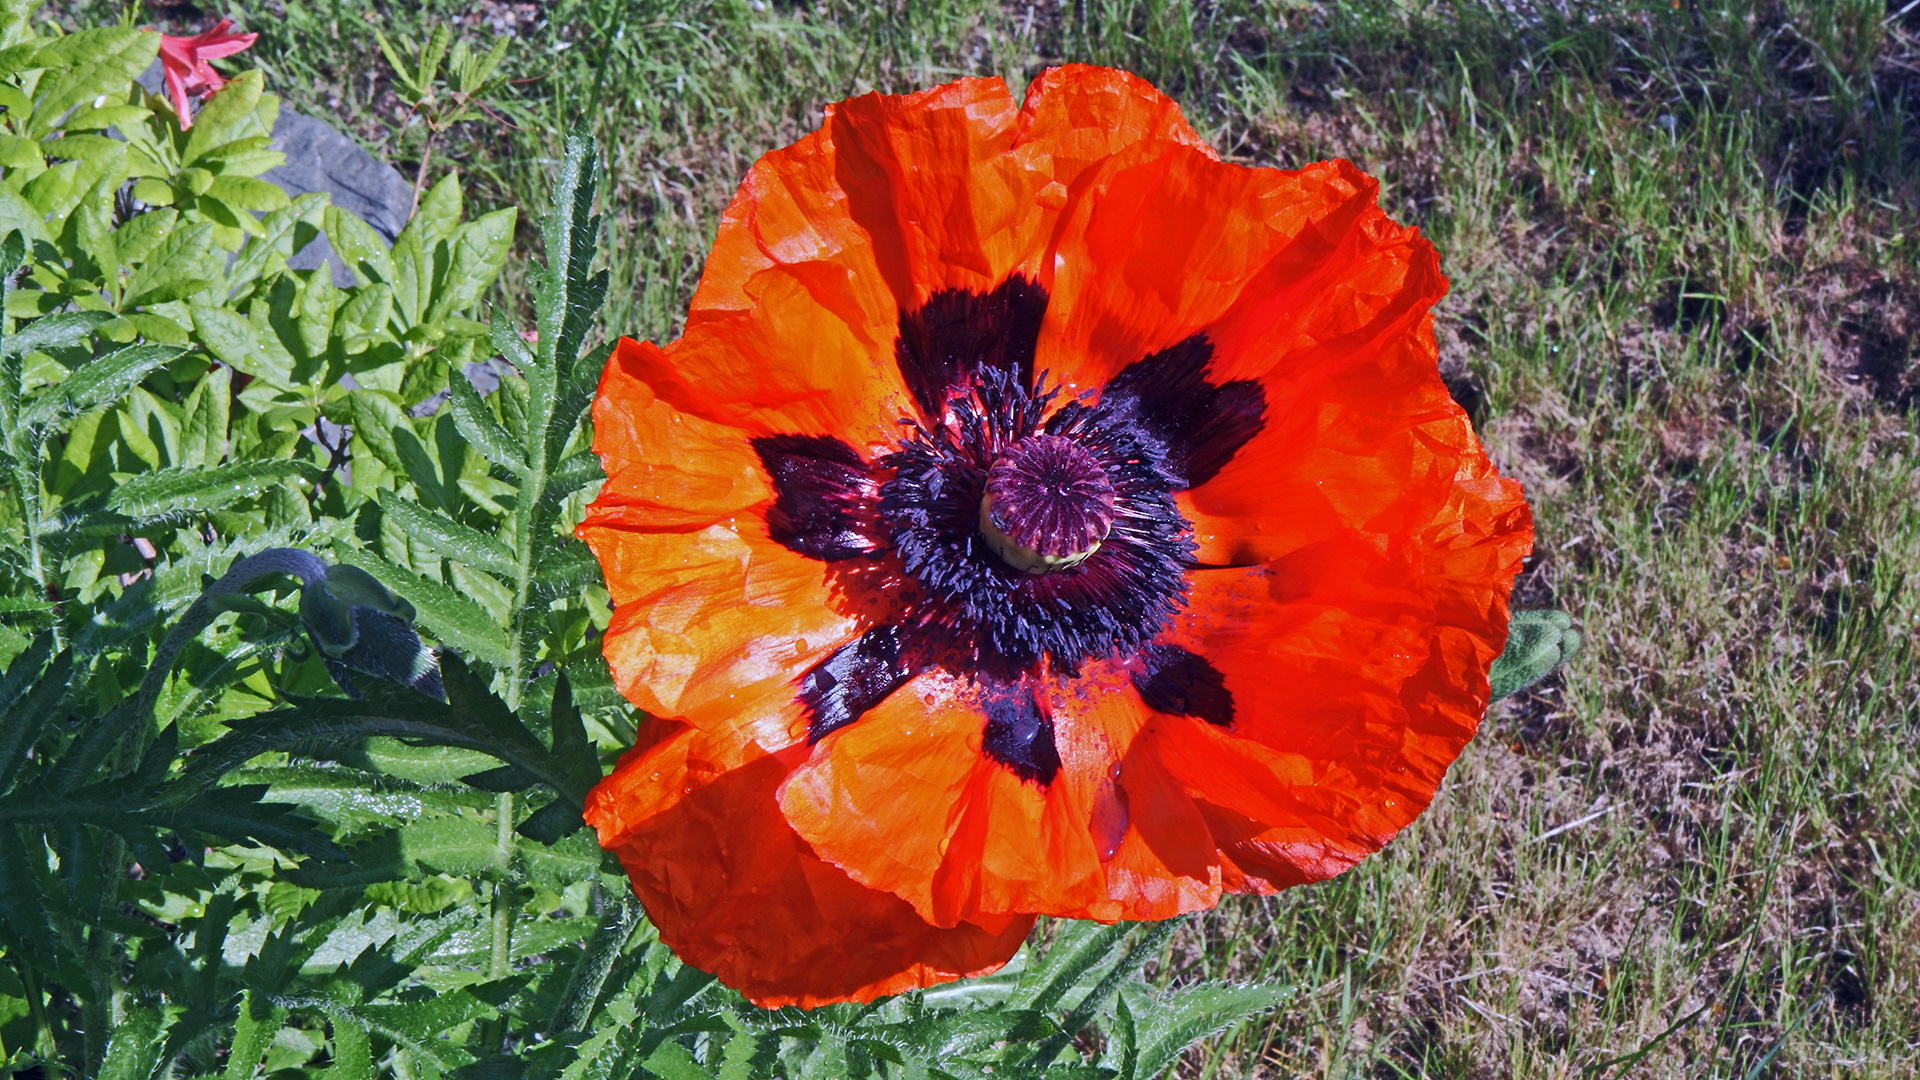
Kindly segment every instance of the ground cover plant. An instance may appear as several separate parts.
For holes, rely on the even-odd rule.
[[[152,7],[139,19],[185,34],[226,13],[253,32],[262,89],[338,122],[429,185],[411,247],[469,269],[404,302],[350,221],[244,185],[256,147],[190,140],[138,159],[21,120],[7,149],[8,185],[40,218],[14,319],[94,300],[18,351],[35,424],[9,424],[9,574],[7,826],[51,855],[0,869],[52,904],[7,908],[6,1047],[120,1075],[295,1069],[485,1070],[485,1045],[510,1045],[536,1069],[795,1070],[835,1076],[914,1046],[971,1054],[1033,1022],[1107,1054],[1120,1018],[1208,977],[1289,988],[1285,1003],[1191,999],[1186,1035],[1249,1013],[1175,1064],[1183,1075],[1906,1075],[1920,1046],[1920,809],[1913,575],[1919,569],[1920,11],[1879,3],[1604,6],[1068,5],[497,5]],[[551,399],[514,380],[482,400],[446,373],[517,346],[503,328],[534,324],[538,257],[567,291],[594,287],[534,231],[573,115],[585,112],[605,153],[603,329],[670,339],[724,201],[753,157],[813,126],[823,103],[869,88],[904,91],[975,71],[1025,79],[1062,58],[1126,66],[1171,92],[1223,155],[1282,167],[1343,155],[1384,180],[1386,209],[1434,238],[1454,289],[1438,310],[1446,372],[1503,470],[1525,481],[1543,541],[1520,582],[1520,605],[1570,610],[1590,644],[1561,677],[1494,710],[1429,812],[1384,853],[1332,883],[1224,907],[1118,949],[1055,927],[1027,971],[965,993],[1005,1011],[970,1029],[934,994],[891,1012],[762,1017],[734,1009],[652,943],[566,813],[590,755],[631,737],[595,665],[593,585],[557,543],[548,566],[518,558],[529,538],[579,510],[565,374],[596,329],[538,334]],[[179,650],[151,705],[191,755],[81,720],[136,722],[151,651],[234,558],[297,544],[361,567],[374,582],[320,582],[349,620],[405,612],[462,654],[540,676],[504,702],[450,664],[444,676],[469,759],[345,728],[382,713],[380,679],[355,676],[346,638],[312,629],[289,577]],[[401,53],[443,24],[484,50],[507,35],[492,111],[430,132],[405,118],[422,88],[394,78],[375,30]],[[372,269],[342,291],[276,267],[305,228]],[[104,198],[136,178],[180,226],[130,228]],[[118,9],[43,8],[71,30],[117,25]],[[223,281],[180,275],[216,249],[239,247]],[[75,385],[46,367],[105,361],[97,382]],[[248,721],[277,701],[311,727]],[[340,712],[339,670],[372,702]],[[114,896],[89,866],[132,864]],[[1171,1059],[1187,1041],[1163,1032],[1147,1059]],[[271,107],[256,95],[227,142]],[[501,307],[485,338],[476,299]],[[324,869],[345,848],[358,877]]]

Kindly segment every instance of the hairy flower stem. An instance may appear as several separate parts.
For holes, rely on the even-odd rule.
[[[55,1062],[58,1051],[55,1034],[45,1008],[42,989],[37,973],[25,960],[16,957],[14,967],[24,986],[30,1020],[35,1034],[35,1052],[43,1062]]]
[[[496,850],[501,869],[501,878],[495,880],[491,904],[492,932],[489,976],[493,979],[504,978],[511,971],[511,950],[514,913],[514,891],[510,882],[504,880],[505,867],[513,855],[515,795],[504,791],[496,797]]]

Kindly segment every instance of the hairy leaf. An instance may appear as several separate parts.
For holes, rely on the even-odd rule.
[[[423,543],[442,556],[460,561],[471,567],[512,580],[516,572],[513,552],[498,540],[399,498],[388,496],[380,499],[380,506],[410,537]]]
[[[304,486],[315,474],[312,465],[296,460],[261,461],[240,461],[210,468],[187,466],[165,469],[131,478],[110,493],[107,502],[110,509],[134,518],[152,518],[171,514],[220,510],[278,487],[289,485]]]

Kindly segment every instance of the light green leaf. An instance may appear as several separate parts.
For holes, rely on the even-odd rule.
[[[179,218],[178,212],[170,208],[161,208],[138,215],[116,230],[115,239],[116,249],[124,264],[133,265],[143,263],[162,241],[173,232]]]
[[[433,291],[433,249],[424,247],[418,234],[406,230],[396,239],[391,251],[393,278],[394,302],[403,323],[411,328],[424,322],[424,313]]]
[[[312,272],[305,282],[298,307],[297,331],[300,346],[308,358],[318,358],[327,355],[337,310],[341,307],[344,298],[341,292],[333,283],[329,268],[323,267]]]
[[[285,389],[293,385],[293,361],[276,338],[267,346],[256,333],[253,323],[230,308],[195,303],[192,307],[196,337],[218,359],[234,369],[263,380],[273,387]]]
[[[68,112],[93,99],[118,92],[123,101],[130,81],[152,63],[159,45],[159,35],[124,27],[108,27],[80,31],[40,45],[36,65],[57,70],[43,77],[36,90],[39,98],[34,107],[30,133],[38,137],[54,129]]]
[[[307,463],[293,460],[267,461],[249,460],[210,468],[194,466],[170,468],[132,477],[115,489],[108,499],[109,508],[133,518],[151,518],[175,513],[219,510],[286,484],[308,482],[314,470]]]
[[[223,275],[224,253],[215,255],[214,225],[202,222],[172,229],[155,247],[152,253],[136,267],[127,285],[123,307],[146,306],[166,301],[183,300],[217,283]]]
[[[395,519],[403,530],[444,557],[460,561],[474,568],[512,580],[517,572],[512,552],[499,540],[424,509],[403,499],[388,496],[379,500],[382,511]]]
[[[473,307],[498,275],[510,251],[517,215],[516,209],[508,208],[482,216],[460,230],[442,283],[427,314],[427,320],[433,321]]]
[[[182,425],[180,464],[184,466],[215,466],[226,456],[231,394],[231,368],[217,365],[200,379],[184,405],[185,418]]]
[[[382,282],[391,285],[396,277],[393,262],[387,248],[373,228],[356,216],[337,207],[328,206],[324,218],[324,230],[334,250],[361,282]]]
[[[317,192],[297,196],[289,205],[269,212],[260,221],[261,232],[243,248],[229,269],[230,283],[237,287],[284,266],[285,262],[320,232],[328,197]]]
[[[205,193],[232,206],[243,210],[262,213],[286,208],[290,202],[284,190],[269,182],[250,177],[224,174],[214,178]]]
[[[431,251],[440,241],[450,239],[458,228],[463,215],[462,194],[457,173],[450,172],[423,193],[417,209],[403,231],[402,236],[412,235],[424,251]]]
[[[225,86],[204,101],[196,114],[182,158],[184,165],[196,165],[202,153],[247,133],[231,130],[242,126],[261,103],[264,89],[264,74],[257,69],[243,72],[227,82]]]
[[[0,237],[15,230],[20,230],[29,242],[51,242],[45,226],[45,214],[35,207],[10,187],[0,183]]]
[[[48,140],[42,143],[42,150],[48,157],[87,162],[123,180],[127,167],[127,145],[124,141],[99,135],[85,134],[71,134],[60,138]]]
[[[364,569],[383,585],[414,605],[419,622],[444,643],[496,666],[509,662],[511,647],[507,636],[482,606],[439,582],[428,580],[369,551],[349,551],[342,560]]]

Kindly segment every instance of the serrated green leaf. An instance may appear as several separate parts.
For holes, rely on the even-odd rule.
[[[1067,924],[1038,963],[1031,964],[1023,975],[1013,1000],[1021,1007],[1044,1011],[1055,1007],[1077,987],[1089,990],[1094,983],[1086,981],[1112,958],[1120,943],[1133,929],[1132,924],[1120,923],[1106,926],[1078,921]]]
[[[227,1068],[221,1073],[221,1080],[252,1080],[270,1047],[274,1036],[283,1025],[287,1012],[283,1006],[267,1004],[252,988],[242,993],[234,1031],[229,1047]]]
[[[506,634],[480,605],[438,582],[430,581],[371,552],[355,550],[342,559],[368,572],[387,588],[413,604],[423,625],[446,644],[495,665],[509,663],[512,648]]]
[[[92,360],[79,368],[57,387],[44,391],[22,412],[19,421],[21,427],[30,430],[40,430],[60,419],[116,404],[130,393],[147,375],[171,362],[186,350],[174,346],[150,345],[124,348]]]
[[[379,500],[382,512],[391,516],[409,536],[425,544],[443,557],[457,560],[475,568],[512,580],[516,573],[513,552],[498,540],[406,501],[388,496]]]
[[[582,451],[564,459],[548,473],[547,498],[556,502],[606,478],[604,468],[598,455],[591,451]]]
[[[306,820],[298,817],[292,805],[261,802],[268,790],[267,785],[231,785],[211,789],[186,802],[142,810],[123,821],[104,825],[118,832],[141,826],[176,832],[186,831],[236,844],[256,844],[328,858],[344,858],[344,854]]]
[[[445,1071],[461,1067],[478,1059],[446,1037],[473,1020],[496,1013],[496,1009],[464,990],[440,994],[421,1001],[395,1005],[360,1005],[352,1010],[368,1027]]]
[[[93,311],[77,311],[52,314],[26,324],[7,336],[0,344],[0,357],[18,356],[36,350],[68,347],[86,341],[99,326],[113,318],[112,313]]]
[[[603,777],[596,747],[586,734],[580,711],[573,701],[569,676],[563,671],[557,676],[550,715],[551,753],[556,769],[571,782],[571,787],[561,788],[561,794],[577,806],[584,803],[588,793]]]
[[[8,669],[5,678],[0,680],[0,701],[6,702],[4,719],[0,721],[0,792],[7,791],[48,722],[61,715],[60,700],[67,692],[72,665],[70,651],[62,651],[47,668],[52,639],[43,633]]]
[[[660,1043],[642,1064],[646,1073],[664,1080],[714,1080],[711,1074],[704,1070],[686,1049],[676,1042],[669,1040]]]
[[[19,948],[32,954],[44,954],[53,937],[42,898],[42,887],[29,856],[36,855],[44,859],[44,844],[37,832],[0,825],[0,920],[11,933]]]
[[[332,1036],[330,1047],[332,1062],[322,1074],[320,1080],[374,1080],[376,1075],[369,1035],[364,1023],[355,1018],[333,1015]]]
[[[159,1013],[150,1007],[135,1005],[127,1009],[125,1017],[115,1024],[97,1080],[149,1080],[158,1069],[165,1043],[164,1028]]]
[[[536,811],[521,822],[514,830],[520,835],[550,847],[584,827],[585,823],[580,807],[563,796]]]
[[[539,553],[533,579],[539,585],[555,592],[572,592],[589,585],[603,584],[602,570],[599,562],[585,544],[575,539],[570,538],[557,544],[544,547]]]
[[[407,859],[440,872],[457,876],[490,877],[504,872],[507,868],[506,856],[499,850],[494,826],[471,818],[450,816],[430,816],[406,824],[399,832],[402,853]]]
[[[108,508],[133,518],[153,518],[175,513],[216,511],[289,483],[310,481],[314,469],[305,462],[293,460],[263,461],[249,460],[209,468],[190,466],[169,468],[131,478],[112,491],[108,499]]]
[[[1236,1023],[1279,1007],[1292,995],[1289,989],[1273,984],[1250,984],[1230,985],[1208,983],[1182,989],[1160,998],[1138,992],[1128,996],[1139,1048],[1131,1071],[1136,1080],[1153,1080],[1175,1064],[1182,1053],[1194,1043]]]
[[[523,475],[527,469],[524,451],[500,423],[464,374],[455,372],[449,379],[451,410],[457,428],[463,437],[488,460],[516,475]]]
[[[547,436],[550,458],[558,456],[589,409],[596,394],[600,376],[617,341],[610,340],[600,344],[572,364],[572,372],[558,385],[554,411],[547,429]]]

